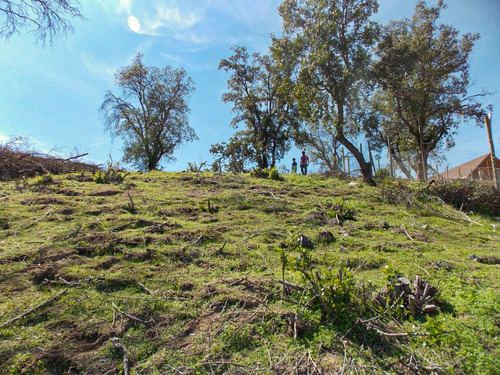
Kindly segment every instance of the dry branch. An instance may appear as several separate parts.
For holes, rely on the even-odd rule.
[[[127,313],[121,310],[112,302],[112,305],[115,310],[119,313],[131,319],[139,322],[145,324],[147,324],[151,323],[155,324],[155,321],[152,319],[148,320],[150,321],[145,321],[141,319]]]
[[[124,365],[123,373],[124,375],[128,375],[129,369],[129,365],[128,352],[126,348],[120,343],[118,338],[115,336],[112,340],[113,344],[113,348],[122,352],[123,354],[123,367]]]
[[[5,326],[10,325],[22,319],[32,313],[40,309],[60,297],[68,291],[68,289],[64,289],[64,290],[57,294],[49,298],[40,304],[20,315],[8,321],[1,324],[0,327],[1,329]]]
[[[138,284],[140,288],[150,295],[155,295],[155,292],[154,292],[149,289],[144,285],[136,279],[132,279]]]
[[[16,145],[8,142],[6,145],[0,145],[0,179],[5,181],[25,177],[33,177],[37,175],[49,173],[54,174],[59,174],[82,171],[88,171],[93,173],[99,169],[97,165],[75,161],[88,154],[83,154],[64,159],[51,156],[50,155],[26,150],[22,151],[17,148]]]

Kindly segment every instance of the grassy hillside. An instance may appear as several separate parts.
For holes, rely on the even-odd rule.
[[[97,184],[89,173],[0,182],[0,374],[120,374],[128,370],[130,374],[497,374],[500,367],[499,333],[500,315],[499,273],[500,221],[491,218],[465,214],[445,205],[419,185],[410,186],[388,183],[376,187],[311,176],[288,175],[282,180],[257,179],[250,176],[154,172],[128,174],[120,185]]]

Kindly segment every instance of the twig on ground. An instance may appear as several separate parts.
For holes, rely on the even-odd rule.
[[[190,247],[191,246],[192,246],[198,243],[204,239],[206,237],[203,234],[201,235],[193,242],[187,245],[182,248],[183,251]]]
[[[64,290],[57,294],[49,298],[40,304],[20,315],[1,324],[0,327],[1,329],[5,326],[10,325],[20,320],[30,314],[36,311],[62,296],[64,294],[68,291],[68,289],[64,289]]]
[[[21,228],[21,230],[23,230],[27,229],[31,227],[37,223],[45,218],[49,213],[53,212],[53,209],[51,208],[45,212],[43,216],[42,216],[38,219],[31,223]]]
[[[309,357],[309,359],[318,373],[318,374],[322,375],[323,374],[321,370],[316,363],[312,357],[310,352],[308,349],[307,353]]]
[[[68,161],[80,158],[84,156],[87,156],[88,154],[89,153],[85,153],[83,154],[82,154],[74,156],[64,159],[66,161]]]
[[[136,279],[131,279],[134,281],[138,284],[140,288],[150,295],[155,295],[155,292],[154,292],[149,289],[144,285]]]
[[[114,349],[119,350],[123,353],[123,368],[124,366],[123,373],[124,375],[128,375],[129,368],[129,364],[128,353],[127,349],[120,343],[118,338],[114,337],[112,340]]]
[[[482,226],[484,225],[473,220],[464,213],[465,212],[459,211],[464,217],[465,215],[465,217],[467,221],[480,226]]]
[[[223,245],[214,253],[217,255],[223,255],[223,250],[225,247],[227,243],[227,241],[225,241]]]
[[[410,235],[407,230],[404,226],[401,226],[401,227],[404,231],[408,238],[412,241],[414,241],[412,237]]]
[[[145,321],[141,319],[127,313],[121,310],[112,302],[112,305],[115,310],[119,313],[126,316],[131,319],[139,322],[144,324],[148,324],[151,323],[156,324],[154,320],[152,319],[148,320],[150,321]]]
[[[83,227],[79,225],[75,232],[72,233],[62,238],[62,240],[67,240],[69,239],[77,236],[82,228]]]

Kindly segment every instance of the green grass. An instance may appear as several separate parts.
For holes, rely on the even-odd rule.
[[[374,187],[316,176],[285,175],[283,180],[256,179],[246,175],[199,173],[133,172],[119,185],[96,184],[89,175],[54,176],[42,184],[35,178],[24,183],[0,182],[0,370],[4,374],[122,373],[122,353],[112,347],[114,336],[128,351],[131,374],[303,374],[308,373],[381,374],[420,373],[459,374],[497,374],[499,366],[500,304],[498,262],[500,223],[493,218],[461,212],[441,204],[418,185],[407,186],[398,196],[397,185]],[[427,280],[438,289],[438,315],[413,317],[397,306],[378,307],[371,294],[383,289],[394,274]],[[299,235],[306,235],[314,244],[308,263],[300,262],[302,249],[296,241]],[[284,279],[304,290],[289,290],[284,297],[280,281]],[[321,229],[333,233],[332,243],[318,240]],[[341,267],[352,274],[352,282],[339,274]],[[316,295],[312,287],[316,284],[327,289]],[[67,289],[64,294],[46,304],[49,298]],[[489,262],[471,261],[470,255]]]

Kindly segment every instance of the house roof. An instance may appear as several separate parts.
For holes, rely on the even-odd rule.
[[[489,179],[491,179],[491,165],[490,152],[484,155],[462,164],[456,167],[452,168],[447,171],[440,173],[440,176],[446,179],[455,179],[470,178],[473,173],[479,174],[480,169],[484,174],[485,179],[489,173]],[[500,160],[495,157],[497,167],[500,167]],[[477,177],[481,178],[481,176],[473,176]],[[482,170],[485,169],[485,171]]]

